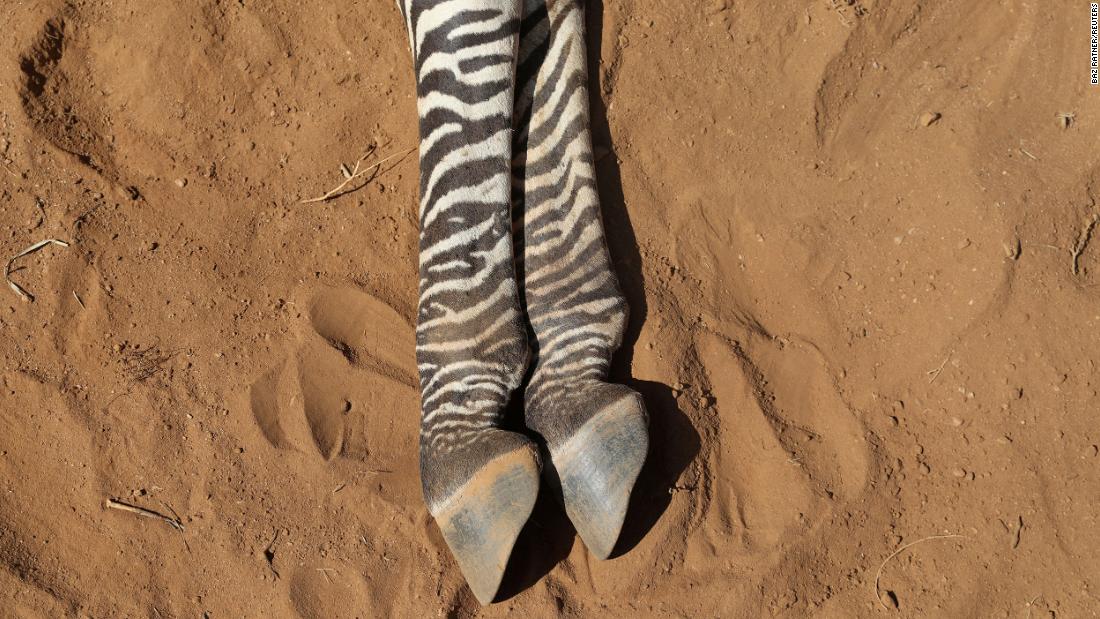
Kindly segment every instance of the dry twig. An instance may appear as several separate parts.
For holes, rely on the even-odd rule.
[[[144,517],[152,518],[160,520],[168,524],[174,528],[182,532],[184,529],[182,522],[177,517],[173,518],[152,510],[127,503],[113,499],[108,499],[106,504],[108,508],[114,509],[131,513]]]
[[[883,560],[878,569],[874,581],[874,592],[876,599],[885,610],[890,610],[882,601],[880,583],[882,572],[886,564],[892,559],[907,549],[926,541],[959,538],[965,538],[968,536],[957,534],[947,534],[926,537],[904,545],[898,548]]]
[[[154,345],[143,349],[134,349],[125,352],[121,361],[124,373],[132,380],[136,382],[143,382],[165,371],[167,363],[176,355],[176,351],[164,352]]]
[[[948,355],[940,365],[939,367],[933,370],[928,371],[925,373],[931,376],[929,383],[930,384],[935,381],[944,369],[947,363],[950,359],[952,355]]]
[[[1026,607],[1028,611],[1027,614],[1027,619],[1031,619],[1032,615],[1032,609],[1036,602],[1043,597],[1041,593],[1028,602],[1027,601]]]
[[[399,156],[403,157],[413,151],[416,147],[390,155],[364,168],[360,169],[365,161],[374,153],[375,149],[370,150],[356,161],[353,169],[349,170],[345,164],[341,164],[340,169],[344,179],[341,183],[324,195],[314,198],[301,200],[301,203],[310,203],[323,202],[338,196],[342,194],[347,186],[356,179],[366,174],[375,170],[387,161]]]
[[[69,247],[69,243],[58,239],[47,239],[38,242],[26,248],[10,259],[5,268],[5,277],[10,287],[23,299],[29,302],[33,302],[36,298],[22,287],[11,279],[12,267],[17,260],[25,256],[38,251],[47,246],[53,244],[59,245],[63,247]]]
[[[339,575],[339,571],[333,568],[327,568],[323,567],[321,568],[316,568],[317,571],[322,573],[326,579],[331,583],[333,582],[329,572],[333,572]]]

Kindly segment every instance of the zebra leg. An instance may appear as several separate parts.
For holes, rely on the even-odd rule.
[[[520,385],[528,362],[528,345],[515,276],[510,213],[510,184],[515,68],[518,39],[520,0],[399,0],[412,44],[417,85],[420,144],[420,197],[419,294],[416,345],[422,400],[420,467],[425,501],[475,595],[483,604],[493,600],[517,536],[530,514],[539,490],[539,453],[526,436],[499,429],[510,393]]]
[[[602,227],[590,137],[583,7],[580,0],[525,0],[518,67],[513,169],[513,194],[518,277],[536,351],[535,367],[525,391],[526,424],[544,437],[550,461],[544,472],[559,490],[566,511],[589,550],[601,559],[610,556],[623,524],[628,501],[648,450],[648,419],[641,396],[625,386],[606,382],[612,354],[621,342],[628,310],[612,268]]]

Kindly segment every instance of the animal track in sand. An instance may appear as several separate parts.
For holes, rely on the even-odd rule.
[[[752,336],[735,343],[718,334],[702,334],[697,347],[717,407],[717,446],[707,462],[713,490],[709,530],[713,533],[738,536],[750,550],[766,550],[782,544],[791,528],[811,529],[823,514],[822,499],[848,500],[858,496],[867,483],[869,454],[862,426],[836,391],[822,356],[808,343],[788,343],[782,346],[767,338]]]
[[[66,49],[74,44],[69,19],[75,15],[75,10],[68,9],[45,22],[31,46],[20,57],[20,68],[23,74],[23,81],[20,97],[24,110],[38,133],[47,141],[113,182],[117,182],[119,178],[112,142],[111,120],[98,90],[89,86],[97,81],[92,77],[83,54],[67,55]]]
[[[831,497],[850,499],[855,497],[865,488],[870,464],[868,447],[863,426],[840,396],[822,355],[811,343],[793,340],[782,343],[751,337],[740,354],[759,406],[772,426],[779,441],[795,460],[803,466],[817,491]]]
[[[378,299],[354,288],[324,290],[313,297],[309,310],[309,325],[291,356],[259,378],[251,387],[250,401],[254,419],[266,439],[277,448],[306,451],[310,443],[328,462],[339,456],[364,460],[370,455],[404,453],[409,442],[415,443],[417,393],[413,353],[414,337],[412,327],[395,310]]]
[[[296,570],[289,580],[289,594],[296,614],[303,619],[330,619],[377,616],[388,614],[377,598],[380,593],[374,588],[360,575],[351,570],[342,570],[324,566],[307,564]]]

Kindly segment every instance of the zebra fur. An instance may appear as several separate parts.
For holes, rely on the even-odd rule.
[[[636,392],[605,382],[611,355],[621,342],[627,307],[610,264],[601,221],[589,133],[582,9],[576,0],[398,0],[408,30],[416,74],[420,143],[420,272],[416,343],[421,392],[420,468],[425,501],[479,601],[493,599],[513,544],[537,497],[540,460],[528,437],[501,429],[510,394],[522,384],[533,344],[538,358],[524,395],[527,425],[543,436],[553,464],[549,473],[580,535],[599,558],[608,556],[620,530],[626,503],[648,444],[644,408]]]
[[[606,382],[612,356],[621,343],[629,309],[611,264],[602,222],[591,140],[583,3],[578,0],[524,0],[517,76],[512,199],[518,273],[524,309],[532,335],[535,363],[523,397],[527,426],[543,436],[550,459],[548,471],[559,488],[566,510],[589,549],[601,559],[609,556],[618,537],[628,498],[648,449],[648,419],[641,397],[629,388]]]
[[[529,351],[513,260],[510,189],[516,52],[520,15],[519,0],[398,0],[410,37],[416,75],[420,141],[419,278],[416,353],[421,389],[420,469],[424,499],[477,598],[487,604],[495,595],[514,542],[533,507],[539,483],[537,450],[526,436],[500,429],[506,404],[525,374]]]
[[[413,45],[417,87],[420,138],[419,287],[416,346],[422,396],[421,454],[423,486],[430,510],[441,498],[451,495],[470,467],[482,464],[480,457],[463,457],[468,452],[482,453],[501,436],[492,430],[500,424],[510,393],[520,385],[529,355],[514,268],[510,223],[510,173],[515,51],[518,35],[519,14],[517,2],[455,0],[440,2],[404,1],[402,5]]]

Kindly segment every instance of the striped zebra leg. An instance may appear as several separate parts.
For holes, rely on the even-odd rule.
[[[499,429],[510,393],[520,385],[528,363],[528,345],[515,276],[510,215],[510,186],[515,68],[518,36],[520,0],[399,0],[411,40],[417,81],[420,145],[420,197],[419,296],[416,348],[422,395],[420,462],[423,491],[429,509],[477,598],[484,604],[493,600],[517,535],[529,516],[539,490],[539,452],[525,436]]]
[[[586,545],[599,559],[609,557],[623,525],[628,501],[648,450],[647,416],[641,396],[625,386],[606,383],[611,357],[621,342],[628,309],[612,268],[602,226],[590,138],[583,8],[580,0],[524,0],[517,82],[513,170],[513,191],[517,264],[525,307],[536,348],[536,364],[525,393],[526,424],[544,437],[551,464],[544,471],[561,491],[563,506]]]

